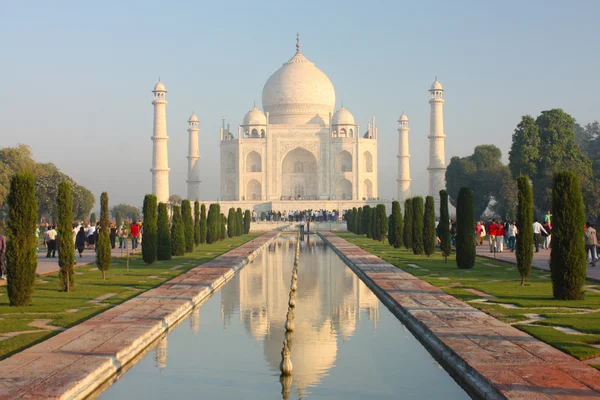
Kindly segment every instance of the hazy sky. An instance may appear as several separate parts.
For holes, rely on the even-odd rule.
[[[600,0],[552,1],[548,0],[492,1],[222,1],[105,1],[100,2],[74,1],[5,1],[0,15],[2,94],[0,98],[0,146],[30,144],[37,161],[53,163],[98,195],[107,190],[111,201],[141,205],[143,195],[151,190],[152,89],[159,75],[167,88],[170,180],[170,193],[186,195],[188,118],[194,110],[200,119],[200,151],[204,199],[215,199],[219,194],[219,130],[222,115],[236,128],[255,100],[260,108],[262,88],[268,77],[295,53],[295,34],[300,31],[303,54],[329,76],[336,90],[337,108],[342,100],[364,132],[372,115],[377,118],[379,130],[379,196],[388,199],[396,195],[397,120],[404,109],[410,120],[412,194],[427,194],[429,108],[427,92],[436,75],[445,88],[446,158],[469,155],[478,143],[499,145],[506,161],[512,133],[521,116],[561,106],[582,124],[600,118],[600,43],[597,25]]]

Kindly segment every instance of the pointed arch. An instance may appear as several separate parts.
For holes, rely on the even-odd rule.
[[[368,151],[367,151],[363,153],[363,158],[364,172],[373,172],[373,158],[370,152]]]
[[[256,151],[252,151],[247,154],[246,159],[246,172],[262,172],[262,159],[261,155],[257,152]]]
[[[336,183],[335,194],[337,200],[351,200],[352,198],[352,184],[348,179],[342,178],[344,179],[341,179]]]
[[[373,196],[373,187],[372,183],[370,179],[366,179],[364,182],[363,187],[363,196],[367,198],[367,199],[371,199]]]
[[[261,200],[262,194],[262,186],[260,182],[255,179],[251,179],[247,184],[246,187],[246,199],[249,200]]]
[[[343,150],[336,156],[335,167],[335,171],[338,172],[352,172],[352,158],[351,154],[347,150]]]

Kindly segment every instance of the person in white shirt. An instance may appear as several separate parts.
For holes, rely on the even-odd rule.
[[[539,242],[541,235],[542,232],[548,234],[548,233],[543,227],[536,219],[533,224],[532,223],[534,233],[535,249],[536,252],[539,252]]]
[[[57,232],[54,225],[46,232],[47,242],[47,254],[46,258],[51,258],[49,257],[55,258],[56,254],[56,242]]]
[[[514,252],[515,248],[516,235],[518,234],[518,229],[517,229],[515,221],[512,221],[509,226],[508,229],[508,241],[507,239],[508,248],[512,251],[510,252]]]

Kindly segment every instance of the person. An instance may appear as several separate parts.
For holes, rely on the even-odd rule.
[[[508,231],[508,236],[507,245],[509,249],[513,252],[515,251],[515,246],[517,231],[517,229],[515,221],[511,221],[507,231]]]
[[[585,240],[586,258],[588,254],[590,254],[592,267],[596,267],[597,255],[597,250],[598,240],[596,231],[591,223],[587,222],[586,225],[587,228],[585,232]]]
[[[129,230],[125,222],[124,221],[120,230],[120,239],[119,243],[120,247],[119,248],[127,249],[127,239],[129,235]]]
[[[497,248],[496,233],[496,229],[497,225],[495,219],[493,219],[489,226],[488,233],[489,236],[490,252],[495,252]]]
[[[504,227],[501,221],[499,220],[497,221],[496,230],[496,237],[497,249],[499,253],[502,253],[503,249],[505,232]]]
[[[483,226],[480,221],[478,221],[475,228],[476,241],[476,245],[481,245],[483,240],[482,231],[484,229]]]
[[[94,242],[95,236],[95,232],[96,228],[95,225],[91,224],[90,224],[86,230],[86,234],[87,242],[90,248],[93,248],[95,244],[95,240]]]
[[[551,221],[552,215],[550,210],[548,210],[546,215],[544,217],[544,223],[550,225],[551,225]]]
[[[304,235],[304,230],[305,222],[306,221],[302,220],[300,222],[300,234],[303,235]]]
[[[543,239],[542,245],[542,249],[549,249],[550,244],[551,240],[551,226],[549,221],[545,220],[543,227],[546,232],[541,235]]]
[[[116,243],[117,230],[114,224],[111,223],[110,226],[110,238],[111,248],[114,249],[115,249]]]
[[[53,225],[50,230],[48,230],[46,234],[47,236],[47,253],[46,258],[51,258],[49,257],[55,258],[56,254],[56,241],[57,233],[55,229],[55,226]]]
[[[536,218],[533,224],[534,239],[535,249],[536,253],[539,252],[539,242],[542,231],[547,233],[544,228],[539,222]]]
[[[133,221],[130,227],[130,232],[132,240],[132,250],[136,250],[137,249],[137,245],[139,232],[139,226],[138,226],[136,221]]]
[[[79,254],[80,258],[82,257],[82,254],[85,248],[86,240],[86,234],[85,230],[83,226],[80,226],[79,230],[76,235],[75,244],[75,246]]]
[[[6,237],[4,236],[2,231],[0,231],[0,279],[2,280],[6,280],[6,273],[7,275],[6,266],[5,256],[6,252]]]

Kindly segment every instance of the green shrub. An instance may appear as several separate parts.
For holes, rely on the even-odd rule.
[[[250,229],[251,223],[251,215],[250,210],[245,210],[244,215],[244,231],[243,229],[244,234],[248,234]]]
[[[412,200],[412,250],[415,255],[419,255],[423,254],[424,250],[423,237],[424,210],[423,199],[422,197],[413,197]]]
[[[423,245],[424,253],[429,257],[434,253],[437,241],[436,229],[435,220],[435,207],[434,200],[433,196],[427,196],[425,202],[425,210],[423,224]]]
[[[400,205],[398,201],[392,201],[392,212],[390,216],[390,224],[389,228],[388,237],[389,244],[396,248],[400,248],[403,243],[403,220],[401,212]]]
[[[585,212],[579,177],[574,171],[561,171],[554,174],[552,192],[552,245],[550,263],[554,298],[564,300],[579,300],[584,298],[584,292],[583,288],[586,278],[586,262],[585,239],[583,229],[585,222]]]
[[[169,221],[167,207],[167,203],[159,203],[158,206],[157,237],[157,260],[170,260],[172,257],[171,240],[171,236],[169,230]]]
[[[374,240],[383,241],[385,240],[388,229],[388,223],[386,211],[384,204],[378,204],[375,209],[375,228],[373,234]]]
[[[362,228],[363,220],[363,209],[364,208],[360,207],[357,210],[357,214],[355,224],[354,222],[355,228],[354,234],[361,235],[363,234]]]
[[[517,180],[517,193],[518,197],[517,214],[517,225],[519,230],[517,235],[515,248],[518,272],[521,276],[521,285],[524,285],[526,278],[530,275],[533,256],[533,241],[534,237],[533,228],[533,191],[528,176],[521,174]]]
[[[105,191],[101,195],[100,231],[98,234],[98,242],[96,245],[96,264],[98,268],[102,273],[103,280],[106,280],[106,272],[110,269],[112,257],[112,252],[110,240],[109,215],[108,195]]]
[[[473,210],[473,196],[470,188],[464,187],[460,189],[457,200],[456,214],[457,216],[456,227],[457,231],[456,240],[456,262],[459,269],[470,269],[474,267],[476,253],[475,246],[474,221]]]
[[[233,207],[229,209],[227,220],[228,221],[227,226],[227,236],[230,238],[235,236],[236,230],[236,224],[235,226],[236,219],[235,214],[235,210]]]
[[[243,221],[243,215],[242,210],[241,208],[237,208],[236,213],[236,236],[241,236],[243,233],[244,228]]]
[[[209,244],[213,243],[219,240],[220,232],[219,221],[220,223],[220,213],[218,210],[218,204],[210,204],[208,212],[207,223],[207,229],[206,242]]]
[[[200,242],[201,244],[206,243],[207,233],[207,213],[205,204],[201,204],[200,219],[199,229],[200,233]]]
[[[224,240],[227,236],[226,227],[227,221],[225,216],[222,212],[220,215],[220,222],[221,220],[220,227],[220,233],[219,240]]]
[[[188,200],[183,200],[181,204],[181,208],[182,218],[184,226],[185,246],[185,252],[188,253],[193,251],[194,247],[194,231],[192,215],[191,202]]]
[[[405,199],[404,208],[403,235],[403,241],[404,247],[408,250],[412,250],[412,235],[413,223],[412,198]]]
[[[58,188],[57,211],[58,216],[57,233],[57,239],[58,261],[60,269],[59,275],[61,288],[66,292],[70,291],[74,284],[74,270],[75,260],[74,255],[73,230],[72,226],[73,218],[73,201],[72,197],[71,186],[68,181],[63,181]]]
[[[199,201],[196,200],[194,203],[194,243],[197,247],[200,243],[200,206]]]
[[[185,229],[180,206],[173,205],[173,211],[171,227],[171,254],[174,256],[184,256],[186,247],[185,234]]]
[[[440,249],[442,253],[446,263],[448,257],[451,253],[452,247],[451,241],[450,226],[448,204],[448,194],[446,190],[440,190],[439,194],[440,196],[440,218],[439,222],[440,242]]]
[[[32,172],[24,172],[13,175],[10,185],[10,191],[7,198],[8,206],[8,231],[6,255],[7,265],[7,288],[10,305],[15,306],[24,306],[30,304],[36,275],[37,263],[37,241],[36,237],[37,211],[37,202],[35,188],[35,180]]]
[[[142,244],[143,242],[142,251],[142,256],[146,265],[150,265],[156,261],[157,257],[158,236],[157,235],[157,197],[151,194],[147,194],[144,199],[143,206],[143,214],[144,220],[143,225]]]
[[[363,207],[363,218],[362,222],[361,231],[362,233],[366,234],[367,238],[371,238],[372,236],[372,229],[371,227],[372,223],[372,219],[371,206],[367,205]]]

